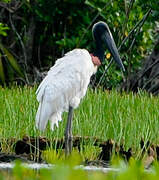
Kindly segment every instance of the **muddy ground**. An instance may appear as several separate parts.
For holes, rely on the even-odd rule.
[[[33,137],[25,136],[20,140],[16,141],[14,138],[12,139],[7,140],[9,146],[12,146],[14,150],[14,153],[10,154],[5,154],[7,153],[0,152],[0,162],[10,162],[14,161],[18,159],[24,162],[40,162],[38,163],[44,162],[41,155],[43,151],[47,149],[50,145],[58,151],[58,149],[64,149],[65,147],[65,143],[63,138],[61,139],[56,139],[51,142],[50,140],[44,137]],[[86,165],[91,165],[102,166],[107,167],[108,166],[112,156],[113,152],[118,156],[122,157],[127,163],[132,156],[133,158],[133,149],[130,147],[127,151],[125,150],[123,145],[122,144],[120,145],[111,139],[104,141],[97,138],[83,137],[75,136],[77,137],[73,137],[73,147],[76,147],[80,153],[81,150],[90,140],[93,141],[93,146],[97,146],[101,148],[101,151],[95,161],[91,161],[87,160],[83,163]],[[141,154],[141,160],[142,158],[144,164],[147,168],[151,166],[155,160],[159,160],[159,145],[154,145],[149,142],[149,141],[145,144],[143,139],[142,138],[140,142]]]

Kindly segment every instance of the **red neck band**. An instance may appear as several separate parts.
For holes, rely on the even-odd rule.
[[[98,57],[93,55],[91,52],[90,55],[92,59],[93,64],[96,66],[100,66],[101,64],[101,63]]]

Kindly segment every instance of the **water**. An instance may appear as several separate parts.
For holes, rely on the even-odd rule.
[[[110,171],[113,171],[117,172],[120,170],[116,168],[107,168],[92,166],[88,166],[78,165],[80,166],[75,166],[75,169],[82,169],[88,171],[100,171],[106,173]],[[30,163],[32,164],[26,163],[22,163],[22,164],[24,167],[36,170],[45,169],[50,169],[56,166],[56,165],[51,164],[39,163]],[[14,168],[15,164],[13,163],[0,163],[0,170],[12,170]]]

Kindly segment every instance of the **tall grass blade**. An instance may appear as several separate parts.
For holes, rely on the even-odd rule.
[[[0,52],[0,79],[3,84],[5,83],[5,76],[2,62],[2,56]]]
[[[8,48],[6,48],[1,44],[0,43],[0,48],[5,55],[6,55],[9,62],[13,69],[22,77],[24,77],[24,75],[21,70],[20,66],[18,65],[17,61],[13,56],[7,49]]]

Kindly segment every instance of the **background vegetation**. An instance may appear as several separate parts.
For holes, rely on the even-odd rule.
[[[16,81],[16,82],[24,84],[31,84],[40,80],[43,76],[42,72],[49,69],[49,67],[53,65],[56,59],[62,56],[68,51],[74,48],[85,48],[91,51],[93,50],[93,44],[91,32],[92,24],[100,20],[106,21],[111,30],[118,48],[119,47],[121,56],[127,70],[125,77],[127,77],[133,72],[140,67],[142,59],[151,52],[158,35],[159,21],[158,23],[159,12],[159,8],[156,4],[155,0],[150,1],[136,0],[127,1],[113,0],[115,1],[105,0],[94,1],[86,0],[57,0],[53,1],[37,0],[24,0],[20,1],[15,0],[5,1],[0,1],[0,79],[2,84]],[[116,70],[116,66],[111,67],[106,77],[104,75],[104,81],[99,80],[106,66],[102,66],[99,70],[96,76],[96,85],[99,81],[102,85],[108,88],[111,88],[118,85],[122,80],[122,75],[120,71]],[[108,55],[106,65],[111,61]]]

